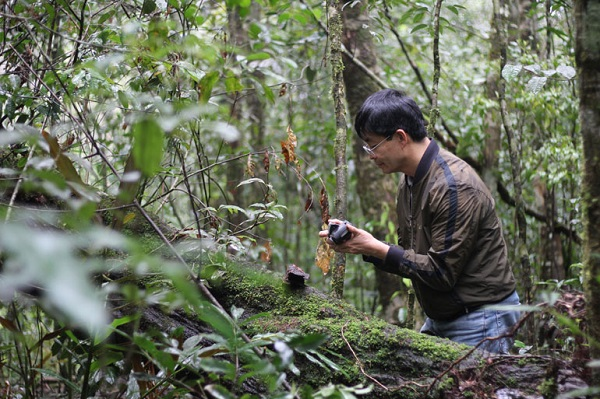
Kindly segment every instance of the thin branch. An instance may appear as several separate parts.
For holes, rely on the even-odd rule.
[[[79,57],[78,57],[80,45],[84,33],[85,11],[87,4],[87,0],[84,0],[81,9],[80,15],[78,19],[79,26],[78,39],[75,45],[75,48],[73,52],[73,57],[71,65],[75,65],[77,62]]]
[[[10,199],[5,217],[5,221],[10,220],[11,212],[13,207],[22,182],[24,179],[24,175],[29,165],[36,147],[35,145],[30,149],[27,160],[19,177],[16,184]]]
[[[435,131],[435,127],[439,114],[440,114],[438,106],[438,90],[441,66],[440,65],[439,46],[440,24],[440,13],[442,2],[444,0],[437,0],[434,7],[433,28],[434,28],[433,37],[433,53],[434,65],[433,78],[431,102],[430,120],[427,128],[430,135]]]
[[[508,121],[508,113],[506,101],[504,96],[503,83],[501,83],[502,87],[500,91],[500,105],[502,122],[507,138],[513,180],[515,201],[515,215],[518,229],[517,240],[517,254],[520,259],[522,268],[521,273],[524,279],[525,303],[531,303],[531,295],[532,285],[530,269],[529,253],[527,247],[527,225],[525,217],[524,206],[522,195],[521,162],[515,139],[513,130]]]
[[[362,374],[369,379],[375,383],[383,389],[387,391],[390,389],[384,385],[375,378],[365,372],[363,365],[363,364],[360,360],[347,339],[346,338],[344,334],[344,328],[348,325],[348,321],[343,327],[342,325],[341,332],[342,338],[353,355],[359,367]]]

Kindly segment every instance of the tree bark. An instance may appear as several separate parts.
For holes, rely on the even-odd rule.
[[[591,356],[595,359],[600,359],[600,283],[598,279],[600,275],[600,203],[600,72],[600,0],[576,0],[575,5],[576,33],[576,58],[578,70],[578,83],[580,103],[580,109],[579,113],[583,143],[584,163],[582,192],[584,208],[584,280],[588,313],[588,323],[591,345]],[[596,366],[593,370],[593,382],[596,386],[600,385],[600,369]]]
[[[397,186],[397,180],[389,176],[383,175],[362,149],[362,142],[353,134],[353,152],[356,166],[358,194],[362,212],[366,220],[377,221],[381,219],[382,215],[386,215],[385,220],[397,225],[395,209]],[[371,22],[367,11],[359,5],[352,6],[348,5],[344,9],[344,26],[343,43],[347,50],[364,65],[376,73],[378,72],[377,61],[371,34],[366,28]],[[344,60],[344,80],[346,88],[346,96],[350,115],[356,115],[360,107],[369,95],[381,89],[378,83],[366,75],[363,70],[354,63],[346,56]],[[398,309],[403,306],[402,296],[393,296],[397,292],[407,292],[399,277],[375,269],[376,283],[383,316],[387,321],[398,323]],[[384,239],[388,233],[387,226],[375,223],[371,234],[380,239]]]
[[[332,92],[334,105],[336,133],[334,149],[335,159],[336,184],[334,202],[334,214],[339,219],[345,219],[347,212],[347,197],[348,163],[346,155],[347,137],[347,129],[345,99],[345,92],[343,80],[344,65],[342,59],[342,3],[338,0],[330,0],[328,3],[329,17],[330,59],[332,71]],[[343,297],[346,258],[345,254],[335,253],[335,263],[332,275],[332,286],[334,294],[339,298]]]
[[[502,60],[506,55],[506,48],[501,31],[502,27],[501,21],[502,17],[501,10],[504,6],[505,0],[493,0],[493,11],[491,23],[491,28],[489,60],[492,67],[487,76],[486,83],[486,94],[488,99],[497,105],[499,100],[498,96],[501,76]],[[484,127],[485,135],[485,142],[483,150],[483,163],[481,173],[483,179],[490,190],[496,191],[497,183],[497,178],[495,173],[498,165],[498,154],[501,149],[501,131],[500,116],[497,107],[487,109],[485,117],[485,123]]]

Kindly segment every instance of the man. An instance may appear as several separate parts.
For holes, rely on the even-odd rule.
[[[501,309],[487,308],[488,305],[519,305],[515,280],[508,259],[506,246],[492,196],[476,172],[464,161],[440,147],[427,136],[423,115],[414,100],[397,90],[385,89],[370,96],[363,104],[355,119],[355,131],[365,143],[364,150],[385,174],[402,172],[397,203],[398,227],[398,245],[392,245],[378,240],[366,231],[349,225],[350,240],[337,244],[327,240],[335,251],[363,255],[364,260],[372,263],[379,269],[411,279],[417,297],[427,317],[421,332],[450,339],[497,353],[507,353],[512,345],[512,337],[493,340],[484,339],[508,334],[519,319],[519,311],[506,306]],[[326,237],[329,232],[321,230],[320,237]]]

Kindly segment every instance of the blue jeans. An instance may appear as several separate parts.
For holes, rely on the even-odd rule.
[[[450,340],[472,346],[476,346],[485,338],[497,337],[511,332],[511,330],[518,321],[520,317],[520,311],[515,309],[507,310],[497,310],[492,307],[499,305],[505,306],[510,305],[516,306],[520,305],[518,294],[515,292],[504,300],[495,304],[490,308],[484,307],[459,317],[451,321],[438,321],[427,318],[423,326],[420,331],[424,333],[450,339]],[[486,341],[477,348],[490,352],[504,354],[508,353],[513,344],[514,340],[511,336],[499,339]]]

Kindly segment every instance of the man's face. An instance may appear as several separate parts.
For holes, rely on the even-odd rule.
[[[394,133],[386,137],[372,134],[366,135],[364,141],[366,145],[362,147],[367,153],[370,159],[374,161],[377,166],[386,174],[392,173],[400,171],[401,161],[402,156],[398,147],[398,138],[396,133]]]

